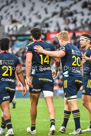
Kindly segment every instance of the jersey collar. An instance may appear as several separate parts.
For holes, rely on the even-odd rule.
[[[87,48],[91,48],[91,44],[90,46]]]
[[[43,42],[43,40],[37,40],[34,42]]]

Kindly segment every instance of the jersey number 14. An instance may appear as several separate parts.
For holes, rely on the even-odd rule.
[[[41,62],[41,64],[45,63],[49,64],[49,56],[47,54],[44,59],[42,54],[40,54]]]

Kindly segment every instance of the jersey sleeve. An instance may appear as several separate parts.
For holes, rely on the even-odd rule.
[[[25,48],[26,52],[27,53],[33,53],[34,51],[33,47],[32,46],[31,44],[30,46],[26,46],[26,50]]]
[[[51,51],[55,51],[55,49],[53,45],[51,45]]]
[[[20,61],[17,57],[16,60],[16,66],[21,65]]]
[[[91,57],[91,49],[89,49],[86,54],[87,57]]]
[[[64,51],[66,55],[67,51],[67,47],[66,46],[62,46],[58,49]]]

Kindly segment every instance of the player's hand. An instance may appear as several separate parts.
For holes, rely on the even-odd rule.
[[[59,71],[56,70],[52,72],[52,76],[54,79],[57,75],[57,72]]]
[[[33,86],[30,79],[28,77],[26,80],[29,87],[32,88],[33,88]]]
[[[86,60],[87,62],[88,59],[89,58],[82,53],[82,59]]]
[[[44,51],[44,49],[40,46],[35,46],[34,48],[35,52],[43,53]]]
[[[27,92],[27,89],[25,85],[23,88],[22,95],[25,96]]]

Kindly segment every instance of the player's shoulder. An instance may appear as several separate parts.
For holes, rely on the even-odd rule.
[[[34,44],[34,42],[30,42],[26,45],[29,46],[33,44]]]
[[[90,45],[86,51],[87,54],[91,54],[91,47]]]
[[[44,42],[48,47],[53,49],[54,47],[55,46],[50,43],[44,41]]]
[[[91,46],[89,46],[88,49],[89,50],[91,51]]]
[[[9,53],[9,54],[11,58],[11,59],[18,60],[20,59],[15,55],[11,53]]]
[[[80,51],[76,45],[72,44],[72,49],[73,47],[76,51]]]

